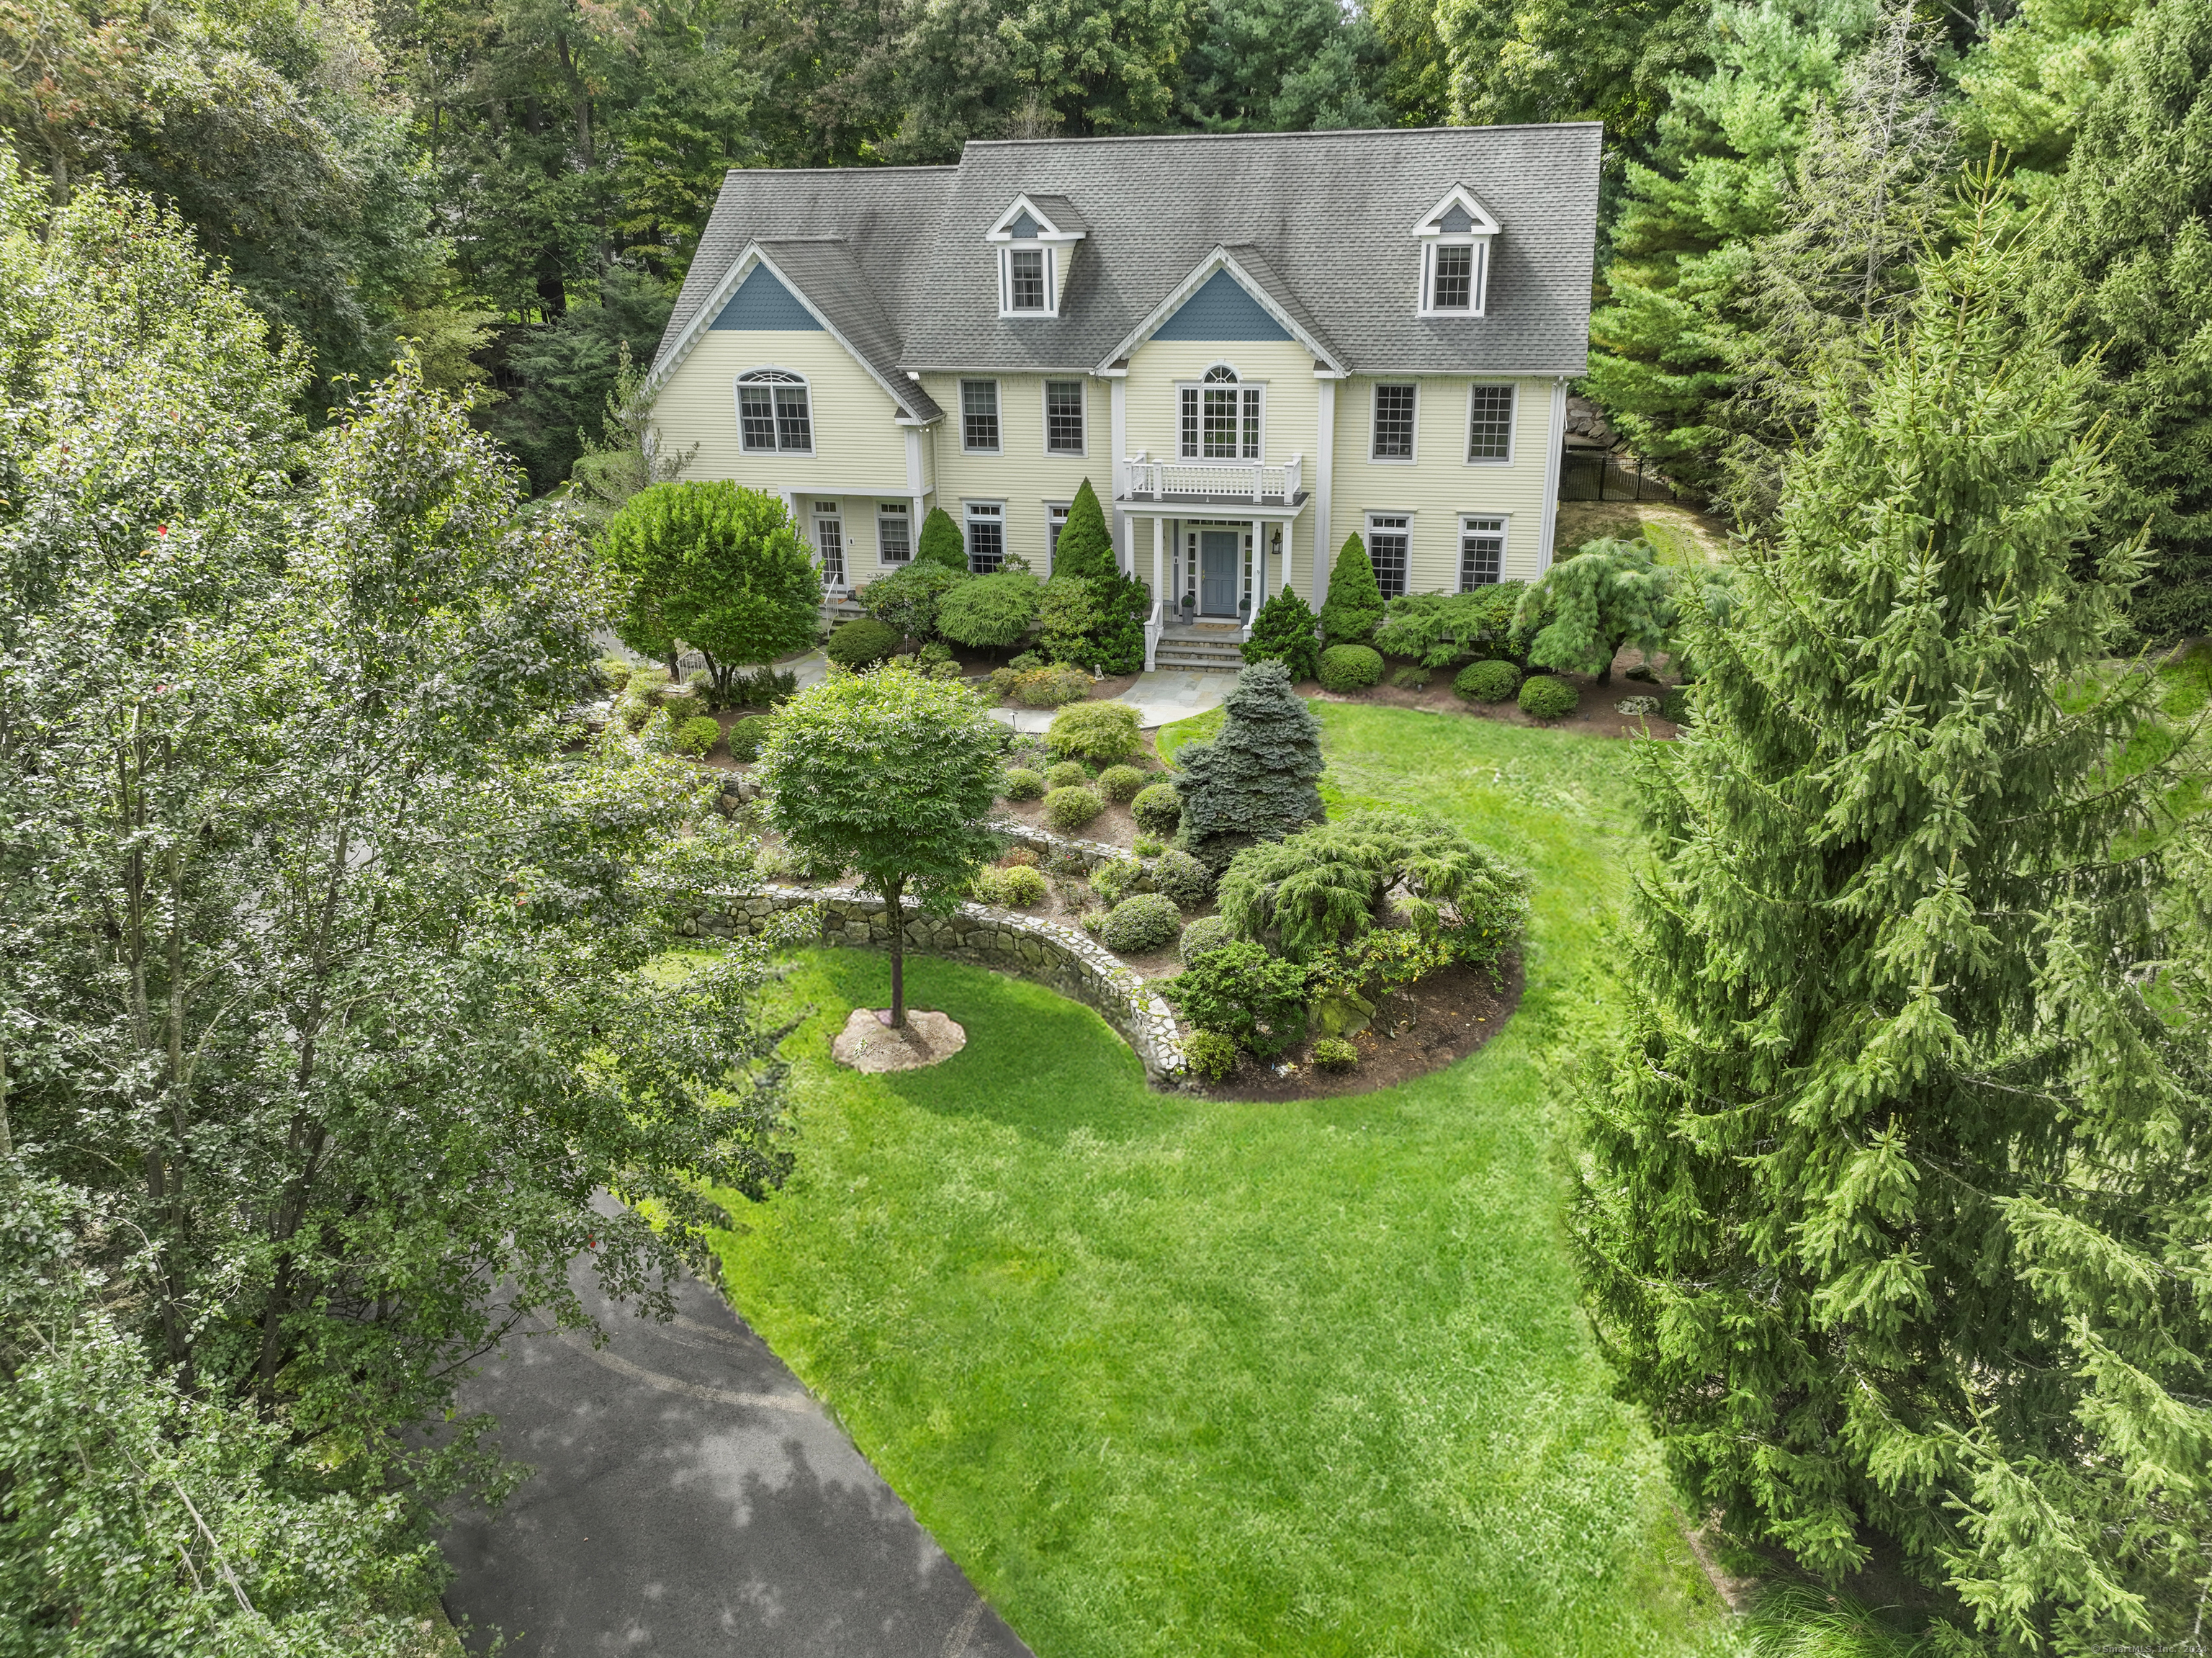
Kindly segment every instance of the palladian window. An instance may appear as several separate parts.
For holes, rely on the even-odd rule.
[[[798,376],[783,370],[762,369],[741,375],[738,386],[741,447],[747,452],[812,453],[811,413],[807,385]]]

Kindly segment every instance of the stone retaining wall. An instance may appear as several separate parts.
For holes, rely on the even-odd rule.
[[[1034,980],[1095,1009],[1129,1043],[1156,1086],[1180,1080],[1187,1069],[1176,1016],[1167,1003],[1109,951],[1075,927],[966,901],[948,917],[910,916],[904,927],[907,949],[965,960]],[[713,936],[744,936],[763,930],[772,917],[818,904],[823,943],[886,948],[890,933],[881,898],[848,887],[821,889],[769,886],[754,893],[730,895],[722,909],[701,911],[686,929]]]

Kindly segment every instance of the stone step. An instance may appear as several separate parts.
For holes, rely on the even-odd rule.
[[[1154,661],[1156,670],[1211,673],[1236,673],[1244,666],[1240,655],[1233,654],[1224,656],[1206,655],[1178,652],[1164,644],[1156,650]]]

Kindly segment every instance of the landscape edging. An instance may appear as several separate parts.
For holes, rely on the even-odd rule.
[[[1177,1082],[1188,1071],[1177,1021],[1170,1006],[1109,951],[1074,927],[965,901],[945,916],[911,915],[903,927],[908,949],[968,961],[1032,979],[1093,1009],[1128,1043],[1156,1086]],[[722,908],[701,910],[686,924],[684,930],[719,937],[747,936],[765,930],[771,918],[809,906],[819,905],[819,937],[825,945],[884,948],[890,941],[883,899],[853,887],[809,888],[770,885],[752,892],[723,895]]]

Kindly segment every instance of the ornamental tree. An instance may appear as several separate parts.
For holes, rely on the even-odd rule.
[[[1527,641],[1527,660],[1533,664],[1558,671],[1595,673],[1601,686],[1608,682],[1614,655],[1627,643],[1653,652],[1663,646],[1674,620],[1674,576],[1671,569],[1656,564],[1649,543],[1607,539],[1588,542],[1571,557],[1556,563],[1522,595],[1513,621],[1515,633]]]
[[[933,508],[925,517],[912,562],[934,564],[962,575],[970,574],[964,538],[957,523],[941,508]]]
[[[1986,197],[1954,253],[1927,260],[1911,318],[1869,342],[1870,377],[1838,375],[1821,386],[1818,442],[1790,465],[1778,540],[1752,551],[1728,626],[1693,616],[1688,631],[1704,670],[1697,718],[1674,743],[1638,745],[1650,842],[1629,914],[1629,1029],[1585,1100],[1587,1159],[1573,1222],[1589,1301],[1623,1395],[1649,1410],[1687,1503],[1833,1579],[1887,1539],[1923,1582],[1947,1586],[1997,1652],[2183,1649],[2212,1582],[2212,1414],[2203,1397],[2212,1334],[2212,1129],[2203,830],[2164,816],[2162,754],[2189,750],[2157,729],[2149,679],[2107,667],[2142,559],[2132,546],[2083,556],[2112,475],[2086,416],[2090,371],[2060,361],[2051,328],[2022,322],[2022,290],[2040,249],[1997,240]]]
[[[822,596],[821,576],[780,497],[725,481],[656,483],[634,495],[608,521],[597,540],[602,558],[630,584],[632,615],[653,615],[673,636],[701,650],[718,693],[744,666],[772,661],[811,645],[818,631]]]
[[[1324,644],[1369,643],[1386,610],[1370,558],[1359,535],[1350,535],[1333,564],[1325,601],[1319,618]]]
[[[1243,660],[1249,664],[1271,660],[1282,661],[1292,680],[1310,680],[1318,674],[1320,647],[1316,638],[1316,619],[1305,600],[1286,586],[1262,604],[1253,622],[1251,636],[1242,646]]]
[[[1103,509],[1087,478],[1079,486],[1055,545],[1051,573],[1079,576],[1097,583],[1121,575]]]
[[[831,880],[850,869],[884,899],[890,934],[892,1027],[905,1025],[902,970],[906,900],[915,899],[925,913],[946,914],[958,904],[976,869],[997,856],[1001,847],[985,824],[1002,779],[999,728],[971,691],[958,683],[928,679],[895,661],[866,674],[838,676],[790,701],[779,714],[757,767],[773,827],[815,879]]]
[[[1322,770],[1319,722],[1295,694],[1285,664],[1271,661],[1246,667],[1225,703],[1222,730],[1212,741],[1186,744],[1177,755],[1180,774],[1176,783],[1182,802],[1181,838],[1188,850],[1218,870],[1239,848],[1259,839],[1278,838],[1324,816],[1316,782]]]

